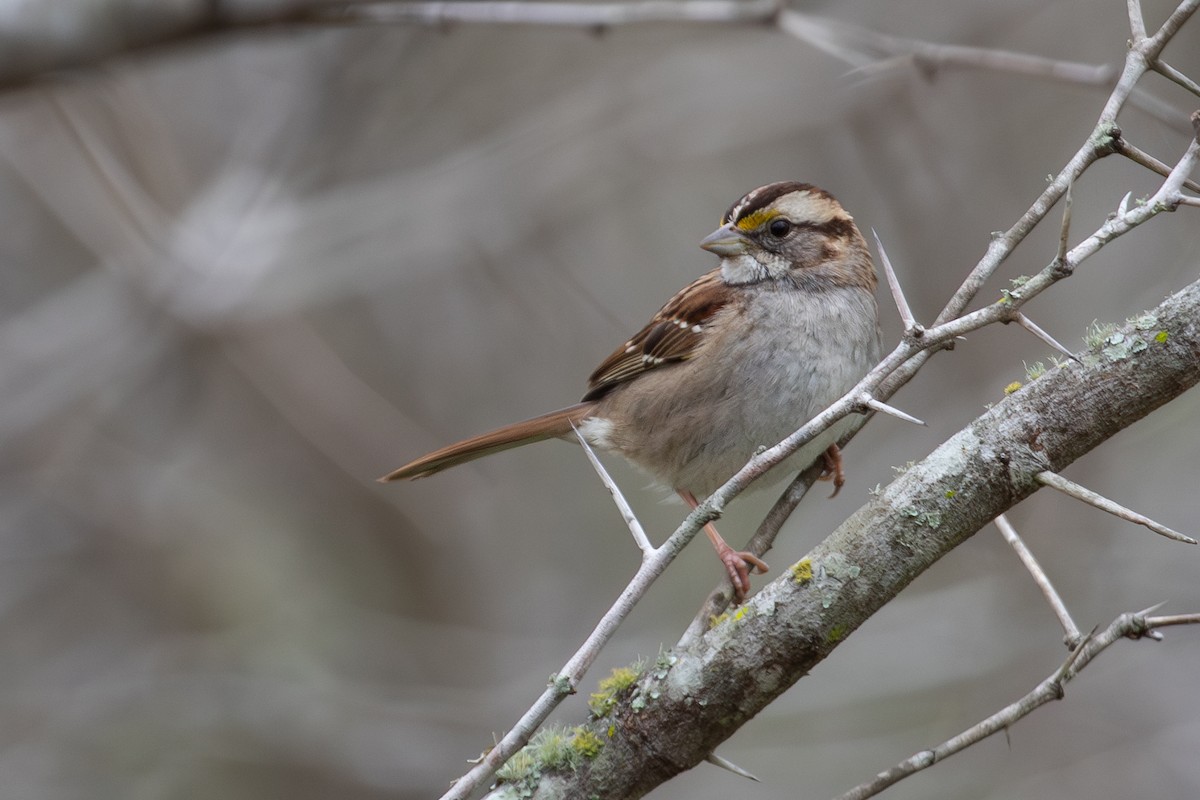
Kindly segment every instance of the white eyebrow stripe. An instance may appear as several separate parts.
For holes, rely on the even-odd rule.
[[[821,225],[837,219],[846,219],[847,215],[839,206],[820,196],[807,192],[795,192],[778,199],[775,203],[776,207],[789,219],[795,222]]]

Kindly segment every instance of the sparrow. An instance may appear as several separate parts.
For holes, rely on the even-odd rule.
[[[874,291],[878,280],[868,248],[851,215],[828,192],[807,183],[787,181],[764,185],[739,198],[722,217],[720,227],[701,241],[699,247],[719,257],[719,265],[676,293],[641,330],[614,351],[591,373],[581,402],[457,442],[416,459],[380,478],[380,482],[426,477],[453,466],[514,447],[553,438],[573,439],[576,431],[595,449],[619,454],[674,491],[692,508],[736,473],[758,450],[778,443],[847,392],[881,359],[881,342]],[[844,479],[837,442],[850,420],[841,420],[770,471],[758,485],[776,481],[824,456],[827,474],[839,489]],[[734,551],[710,523],[704,528],[728,574],[738,602],[749,592],[751,568],[765,573],[767,565],[751,553]]]

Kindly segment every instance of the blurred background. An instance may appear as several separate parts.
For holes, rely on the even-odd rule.
[[[379,486],[375,477],[448,441],[578,400],[591,369],[685,283],[716,264],[696,246],[731,202],[762,182],[798,178],[827,188],[885,242],[919,318],[930,321],[998,231],[1013,223],[1089,134],[1109,90],[997,72],[921,70],[902,60],[867,74],[771,27],[656,24],[592,32],[520,26],[263,28],[186,39],[5,90],[0,101],[0,784],[9,798],[432,798],[534,700],[635,570],[638,552],[579,450],[556,442],[514,451],[412,484]],[[1066,657],[1056,620],[1001,537],[990,527],[938,564],[718,752],[762,778],[755,786],[706,763],[654,792],[658,799],[828,797],[957,732],[1029,690]],[[1200,793],[1199,633],[1173,628],[1162,642],[1118,643],[1068,688],[1066,700],[892,790],[892,798],[1193,797]],[[777,575],[867,499],[867,492],[970,421],[1049,350],[1012,325],[987,329],[937,357],[892,402],[928,421],[927,429],[878,418],[847,449],[848,485],[834,501],[818,486],[767,556]],[[1045,491],[1010,513],[1085,630],[1163,600],[1174,613],[1200,611],[1200,553]],[[855,1],[798,3],[799,9],[904,38],[1008,49],[1119,68],[1130,30],[1119,0]],[[1075,349],[1092,320],[1122,321],[1197,278],[1197,209],[1181,209],[1114,243],[1026,310],[1041,326]],[[1195,536],[1199,394],[1189,393],[1105,444],[1064,474]],[[579,722],[588,692],[608,670],[672,645],[721,573],[705,544],[691,546],[642,603],[556,720]],[[1149,195],[1158,179],[1115,156],[1093,167],[1075,188],[1074,241],[1093,231],[1126,193]],[[1195,96],[1152,74],[1141,85],[1179,115],[1168,121],[1128,108],[1120,121],[1130,141],[1172,164],[1185,149]],[[620,464],[611,466],[653,538],[660,541],[685,515]],[[981,303],[1054,257],[1058,212],[1004,266]],[[721,529],[733,543],[746,539],[775,495],[763,491],[736,501]],[[1172,65],[1200,79],[1200,21],[1193,20],[1165,53]],[[890,298],[879,295],[889,347],[900,329]],[[1146,0],[1152,31],[1174,3]]]

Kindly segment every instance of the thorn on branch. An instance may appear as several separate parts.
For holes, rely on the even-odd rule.
[[[639,521],[618,487],[596,455],[590,445],[579,431],[573,427],[574,431],[588,459],[612,498],[644,558],[652,554],[655,550]]]
[[[917,323],[901,287],[900,283],[880,238],[872,227],[872,233],[875,240],[885,274],[904,327],[905,334],[915,339],[920,338],[924,335],[925,329]]]
[[[709,753],[705,760],[710,763],[721,768],[729,771],[738,776],[743,777],[756,782],[760,782],[759,778],[743,768],[714,753]]]
[[[1119,204],[1116,214],[1116,219],[1124,219],[1128,211],[1129,202],[1133,193],[1129,190],[1123,197]]]
[[[882,413],[889,415],[908,422],[922,426],[926,426],[925,422],[902,411],[882,402],[871,396],[865,393],[859,397],[860,403],[867,408]]]
[[[1051,347],[1078,363],[1081,363],[1078,357],[1039,326],[1034,323],[1031,319],[1021,312],[1017,311],[1014,316],[1014,320],[1023,328]]]
[[[1042,471],[1034,477],[1039,482],[1115,516],[1145,527],[1167,538],[1190,544],[1197,544],[1196,540],[1160,524],[1151,519],[1129,509],[1051,471]]]

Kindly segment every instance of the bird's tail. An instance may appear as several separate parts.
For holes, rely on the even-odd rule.
[[[594,402],[583,402],[520,422],[513,423],[450,445],[427,454],[379,478],[379,482],[427,477],[440,471],[481,457],[529,443],[568,435],[595,407]]]

